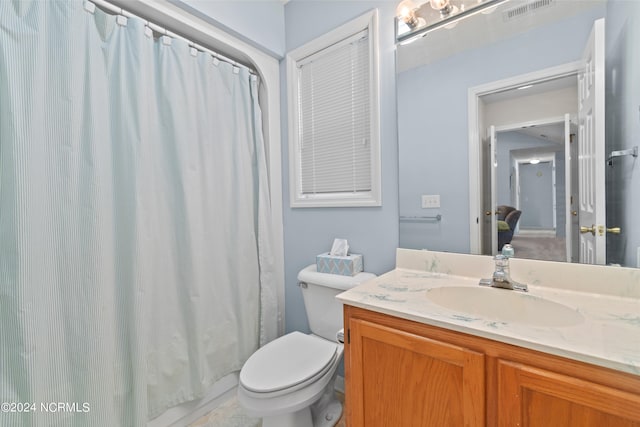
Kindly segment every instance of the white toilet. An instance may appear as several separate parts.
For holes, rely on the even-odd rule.
[[[250,416],[262,417],[262,427],[333,427],[342,414],[342,406],[335,396],[334,385],[338,367],[343,355],[343,344],[337,341],[336,335],[343,327],[342,304],[334,297],[343,291],[376,276],[370,273],[360,273],[352,277],[317,272],[315,264],[307,267],[298,274],[299,285],[302,291],[311,333],[292,332],[269,343],[254,353],[242,367],[238,389],[238,401]]]

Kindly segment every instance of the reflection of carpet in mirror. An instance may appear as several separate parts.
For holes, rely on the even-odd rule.
[[[517,235],[512,238],[511,243],[514,248],[516,258],[521,258],[551,261],[566,261],[565,238],[535,235]]]

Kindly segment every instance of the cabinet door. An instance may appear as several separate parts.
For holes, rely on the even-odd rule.
[[[461,347],[445,343],[359,319],[351,319],[350,324],[349,364],[350,368],[347,374],[347,403],[350,415],[349,426],[356,427],[462,427],[476,427],[485,425],[484,355]]]
[[[498,364],[498,392],[497,407],[499,427],[514,426],[531,427],[640,427],[640,396],[609,387],[521,364],[500,360]]]

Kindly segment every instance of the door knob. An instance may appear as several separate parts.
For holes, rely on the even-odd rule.
[[[614,234],[620,234],[621,232],[621,228],[619,227],[614,227],[612,228],[608,228],[605,230],[609,233]]]
[[[492,212],[490,211],[485,211],[485,215],[488,216],[492,215]],[[497,211],[493,213],[496,215],[498,215],[499,212]]]
[[[580,226],[580,233],[590,233],[595,236],[596,231],[596,227],[597,226],[593,225],[590,227]]]
[[[571,214],[572,216],[576,216],[578,215],[577,211],[573,210],[572,212],[571,210]]]

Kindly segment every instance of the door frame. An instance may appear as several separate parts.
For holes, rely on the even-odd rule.
[[[543,125],[556,124],[560,125],[564,123],[564,116],[558,116],[521,122],[516,122],[504,125],[496,126],[490,125],[487,131],[490,147],[489,151],[493,157],[489,163],[491,168],[490,174],[492,183],[490,187],[490,196],[491,200],[489,205],[483,204],[482,209],[485,213],[491,212],[490,229],[493,230],[497,229],[497,219],[495,215],[497,214],[497,182],[496,173],[498,146],[498,134],[502,132],[516,131],[524,127]],[[498,244],[497,233],[492,232],[486,234],[480,238],[487,239],[487,236],[491,235],[491,255],[497,254]],[[555,187],[555,154],[550,152],[545,151],[539,156],[542,161],[549,161],[553,163],[554,172],[553,179],[554,189]],[[516,203],[509,203],[513,206],[520,210],[519,201],[519,188],[518,163],[515,167],[516,172],[514,184],[516,188]],[[554,228],[556,227],[555,220],[556,201],[555,194],[553,194],[554,206]],[[481,242],[480,253],[488,253]],[[518,162],[521,163],[525,160],[519,159]],[[509,164],[510,173],[512,165]],[[480,172],[484,177],[484,172]]]
[[[468,93],[469,171],[469,214],[470,254],[482,254],[482,221],[480,221],[482,213],[482,177],[481,138],[487,127],[483,120],[483,107],[481,103],[481,97],[494,93],[512,89],[529,84],[535,84],[558,78],[576,75],[582,70],[582,61],[579,60],[539,70],[469,88]]]

